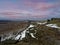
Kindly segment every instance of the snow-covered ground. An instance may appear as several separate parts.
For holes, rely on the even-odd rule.
[[[30,25],[29,27],[20,33],[16,36],[12,34],[8,34],[8,36],[4,37],[4,34],[1,38],[1,41],[4,41],[11,38],[15,40],[23,40],[21,39],[25,38],[27,30],[32,27],[34,27],[34,25]],[[34,37],[32,33],[31,35],[33,37]]]
[[[18,34],[15,39],[15,40],[19,40],[17,39],[22,40],[24,38],[25,38],[26,33],[29,28],[34,27],[34,25],[30,25],[29,27],[22,32],[20,33],[22,34]],[[31,35],[33,37],[34,37],[32,33]]]
[[[42,25],[43,25],[47,23],[48,22],[42,22],[44,23],[38,22],[36,23]]]
[[[15,40],[18,40],[21,36],[22,35],[17,35],[15,38]]]
[[[27,29],[33,27],[34,27],[34,25],[30,25]]]
[[[4,34],[1,38],[1,41],[4,41],[11,38],[14,40],[23,40],[21,39],[25,38],[26,34],[27,31],[28,34],[27,30],[32,27],[33,27],[35,26],[31,24],[28,28],[23,31],[16,36],[12,34],[8,34],[10,35],[4,37]],[[31,36],[35,38],[32,32],[31,35]]]
[[[1,36],[1,41],[4,41],[11,38],[12,37],[14,36],[11,34],[7,35],[9,36],[4,37],[4,36],[5,35]]]
[[[47,22],[42,22],[44,23],[38,22],[36,23],[42,25],[46,24],[46,26],[54,28],[56,28],[60,29],[59,25],[58,27],[57,24],[47,24]]]
[[[33,33],[30,33],[30,34],[32,38],[36,38]]]
[[[47,24],[46,26],[54,28],[56,28],[60,29],[59,25],[58,27],[57,24]]]

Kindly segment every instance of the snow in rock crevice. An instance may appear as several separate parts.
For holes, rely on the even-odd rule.
[[[31,33],[29,34],[33,37],[31,38],[36,38],[33,33]]]

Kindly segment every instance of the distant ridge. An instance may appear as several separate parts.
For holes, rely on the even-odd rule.
[[[0,20],[0,22],[11,22],[13,20]]]

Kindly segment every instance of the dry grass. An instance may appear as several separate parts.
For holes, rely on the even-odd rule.
[[[27,27],[28,26],[28,22],[1,22],[0,25],[0,34],[2,34],[8,32],[14,31],[18,31],[18,29],[22,29]]]

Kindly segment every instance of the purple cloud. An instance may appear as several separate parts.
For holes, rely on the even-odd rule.
[[[58,2],[54,1],[53,3],[52,0],[49,0],[49,1],[48,0],[20,0],[20,1],[14,2],[14,1],[10,1],[10,2],[9,1],[2,2],[0,3],[0,15],[2,17],[4,16],[5,18],[8,17],[8,18],[14,18],[15,19],[15,18],[31,18],[32,17],[32,18],[47,18],[48,16],[54,16],[54,15],[52,15],[54,13],[54,14],[57,14],[57,12],[56,13],[54,13],[55,12],[54,10],[55,10],[57,7],[59,10],[60,8],[58,8],[58,7],[60,7],[60,3],[57,1]],[[47,2],[48,1],[48,2]]]

